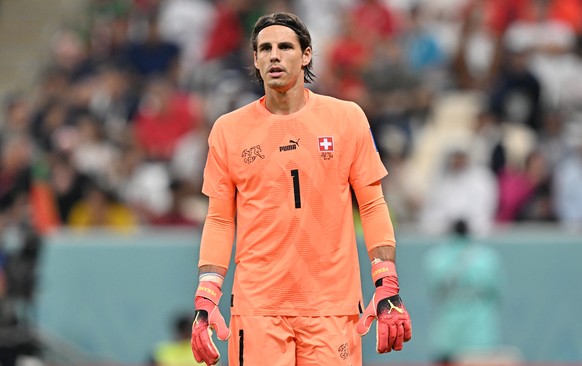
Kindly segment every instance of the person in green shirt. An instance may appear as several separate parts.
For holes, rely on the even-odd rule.
[[[429,339],[434,360],[441,366],[450,365],[468,352],[486,351],[501,345],[500,304],[502,289],[502,265],[498,254],[492,247],[479,243],[471,237],[467,223],[462,220],[453,225],[451,237],[427,252],[424,263],[427,284],[432,306],[432,320]]]

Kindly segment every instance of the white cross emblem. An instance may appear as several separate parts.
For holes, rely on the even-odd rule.
[[[325,152],[334,150],[333,147],[334,143],[333,142],[333,137],[320,137],[318,138],[319,144],[319,150]]]

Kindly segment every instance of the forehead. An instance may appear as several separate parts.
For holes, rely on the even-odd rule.
[[[299,44],[298,38],[295,32],[290,28],[285,26],[279,25],[271,25],[261,30],[257,35],[257,44],[259,45],[265,43],[271,43],[290,42]]]

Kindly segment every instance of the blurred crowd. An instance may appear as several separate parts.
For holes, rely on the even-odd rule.
[[[454,222],[465,220],[473,232],[487,235],[494,226],[520,222],[556,222],[575,228],[582,227],[582,0],[110,0],[89,0],[86,12],[64,20],[47,45],[49,55],[31,90],[16,90],[3,101],[0,120],[0,228],[27,222],[43,233],[59,227],[77,228],[104,227],[125,231],[149,225],[201,226],[207,202],[200,192],[209,131],[216,117],[261,97],[262,86],[252,81],[252,55],[248,39],[254,22],[262,14],[278,11],[295,12],[305,21],[313,37],[316,81],[308,87],[317,92],[357,102],[368,116],[380,154],[390,173],[383,186],[395,224],[414,224],[425,233],[446,233]]]

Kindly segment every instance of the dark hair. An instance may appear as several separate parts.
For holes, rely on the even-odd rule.
[[[309,47],[313,50],[311,38],[309,31],[305,25],[298,16],[290,13],[279,12],[260,17],[255,24],[251,34],[251,46],[253,51],[257,52],[257,37],[259,32],[265,28],[274,25],[279,25],[287,27],[294,31],[297,36],[302,51],[305,51]],[[304,68],[304,83],[310,83],[314,80],[315,76],[312,71],[313,65],[313,59]],[[263,85],[263,80],[258,69],[253,67],[255,76],[260,84]]]
[[[459,219],[452,223],[451,232],[456,235],[460,237],[468,237],[470,233],[470,230],[469,225],[467,221],[463,219]]]

